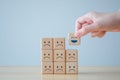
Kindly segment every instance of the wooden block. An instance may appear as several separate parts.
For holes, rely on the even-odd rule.
[[[54,62],[54,74],[65,74],[65,62]]]
[[[54,61],[65,61],[65,50],[54,50]]]
[[[80,38],[75,36],[74,37],[74,33],[70,33],[68,34],[69,40],[68,38],[69,45],[80,45]]]
[[[76,50],[66,50],[66,61],[78,61],[78,50],[74,49]]]
[[[42,38],[42,49],[52,49],[53,47],[53,39],[51,38]]]
[[[65,38],[54,38],[54,49],[65,49]]]
[[[78,62],[66,62],[66,74],[77,74],[78,72]]]
[[[42,73],[45,74],[52,74],[53,72],[53,68],[54,70],[53,66],[53,62],[42,62]]]
[[[53,61],[53,55],[54,57],[53,51],[54,50],[42,50],[42,61]]]

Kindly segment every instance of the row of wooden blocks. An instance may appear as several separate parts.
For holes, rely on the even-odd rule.
[[[48,62],[51,61],[58,61],[56,62],[65,61],[78,61],[78,50],[72,50],[74,49],[70,50],[42,50],[42,61],[45,61],[43,62],[48,61]]]
[[[48,49],[50,50],[53,49],[59,49],[57,50],[61,49],[65,49],[65,38],[42,38],[42,49],[46,49],[44,50]]]
[[[77,74],[78,72],[78,62],[42,62],[42,73],[45,74]]]

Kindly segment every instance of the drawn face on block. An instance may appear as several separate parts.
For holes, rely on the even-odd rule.
[[[42,49],[52,49],[52,48],[53,44],[52,46],[53,42],[53,39],[51,38],[43,38],[42,41]]]
[[[78,50],[66,50],[66,61],[78,61]]]
[[[65,62],[54,62],[54,73],[59,73],[57,74],[65,73]]]
[[[70,33],[68,34],[69,38],[69,45],[79,45],[80,43],[80,38],[75,36],[74,37],[74,33]]]
[[[54,61],[65,61],[65,50],[54,50]]]
[[[42,61],[53,61],[53,51],[51,50],[42,50]]]
[[[46,73],[50,74],[48,73],[53,73],[53,62],[42,62],[42,73],[48,74]]]
[[[67,74],[72,73],[78,73],[78,63],[76,62],[67,62],[66,65],[66,73],[69,73]]]
[[[54,38],[54,49],[65,49],[65,38]]]

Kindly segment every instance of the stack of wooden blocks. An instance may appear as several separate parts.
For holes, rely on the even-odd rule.
[[[78,50],[74,49],[68,50],[65,49],[65,38],[42,38],[42,73],[47,74],[77,74],[78,72]]]

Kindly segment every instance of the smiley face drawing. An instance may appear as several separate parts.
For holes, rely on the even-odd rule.
[[[42,50],[42,61],[53,61],[53,51],[51,50]]]
[[[65,50],[54,50],[54,61],[65,61]]]
[[[52,43],[52,38],[43,38],[42,41],[42,49],[52,49],[52,45],[53,41]]]
[[[65,49],[65,38],[54,38],[54,49]]]
[[[53,73],[53,62],[42,62],[42,72],[45,73]]]
[[[80,38],[75,36],[74,33],[70,33],[68,34],[69,38],[69,45],[80,45]]]
[[[78,50],[74,49],[72,50],[66,50],[66,61],[77,61],[78,59]]]
[[[65,62],[54,62],[54,73],[65,73]]]
[[[78,73],[78,63],[76,62],[67,62],[66,65],[66,73]]]

